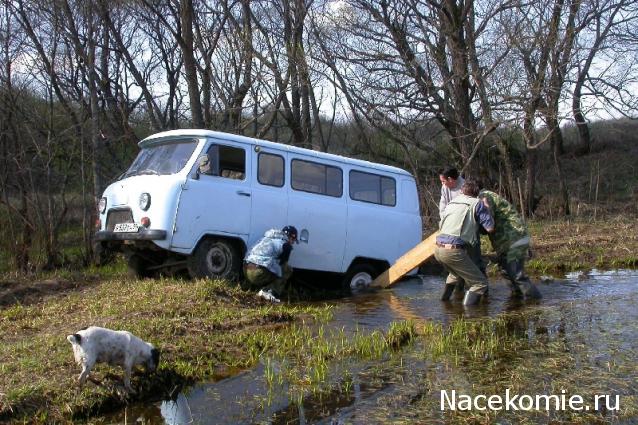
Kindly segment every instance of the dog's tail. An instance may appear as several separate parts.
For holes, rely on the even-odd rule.
[[[80,345],[81,343],[81,335],[80,335],[76,333],[75,334],[67,336],[67,340],[72,344],[75,344]]]

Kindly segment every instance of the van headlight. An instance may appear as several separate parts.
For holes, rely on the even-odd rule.
[[[142,193],[139,198],[139,208],[145,211],[150,207],[151,203],[151,197],[149,193]]]
[[[98,205],[98,211],[102,214],[105,212],[107,204],[107,198],[105,197],[103,197],[99,200]]]

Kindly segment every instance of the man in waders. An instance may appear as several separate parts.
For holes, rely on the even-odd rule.
[[[463,301],[463,305],[473,305],[478,303],[487,290],[487,278],[472,259],[469,253],[474,249],[479,242],[479,225],[488,233],[494,232],[494,222],[487,207],[478,199],[479,189],[478,183],[472,179],[467,179],[462,189],[462,193],[449,202],[442,214],[439,228],[440,232],[436,239],[435,257],[449,272],[441,300],[448,301],[457,283],[463,279],[469,287]]]
[[[496,230],[488,235],[493,248],[498,256],[498,263],[503,273],[511,283],[511,287],[513,296],[537,299],[542,297],[539,291],[525,274],[524,269],[525,261],[528,257],[530,238],[527,228],[520,215],[508,201],[494,192],[487,190],[481,190],[479,197],[484,205],[488,208],[493,217]]]

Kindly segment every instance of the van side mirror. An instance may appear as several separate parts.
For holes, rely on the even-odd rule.
[[[198,180],[201,174],[211,175],[211,168],[210,159],[208,154],[203,154],[198,157],[197,162],[198,165],[193,176],[193,179]]]
[[[309,239],[309,233],[307,229],[303,229],[300,234],[299,239],[300,242],[308,243]]]

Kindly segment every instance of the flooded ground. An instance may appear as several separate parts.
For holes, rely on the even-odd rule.
[[[552,421],[575,423],[637,423],[638,414],[638,271],[592,272],[586,275],[576,274],[538,285],[545,298],[537,302],[524,302],[510,298],[506,282],[498,281],[491,284],[488,304],[464,309],[459,299],[445,304],[438,300],[442,286],[442,277],[422,276],[403,282],[388,290],[366,293],[334,301],[334,318],[324,326],[342,337],[387,330],[391,322],[409,320],[416,324],[441,323],[450,336],[443,339],[422,333],[408,347],[373,358],[349,358],[330,362],[319,385],[298,386],[303,377],[292,380],[290,370],[299,367],[279,358],[264,356],[256,368],[216,382],[200,384],[179,394],[175,399],[148,405],[134,405],[103,421],[123,423],[199,423],[203,424],[238,423],[369,423],[389,422],[412,423],[547,423]],[[487,412],[477,408],[463,411],[441,410],[442,391],[476,395],[504,395],[507,388],[518,395],[556,395],[556,400],[576,395],[583,398],[583,408],[522,409]],[[455,342],[455,332],[465,326],[465,335]],[[485,322],[482,329],[459,324]]]

